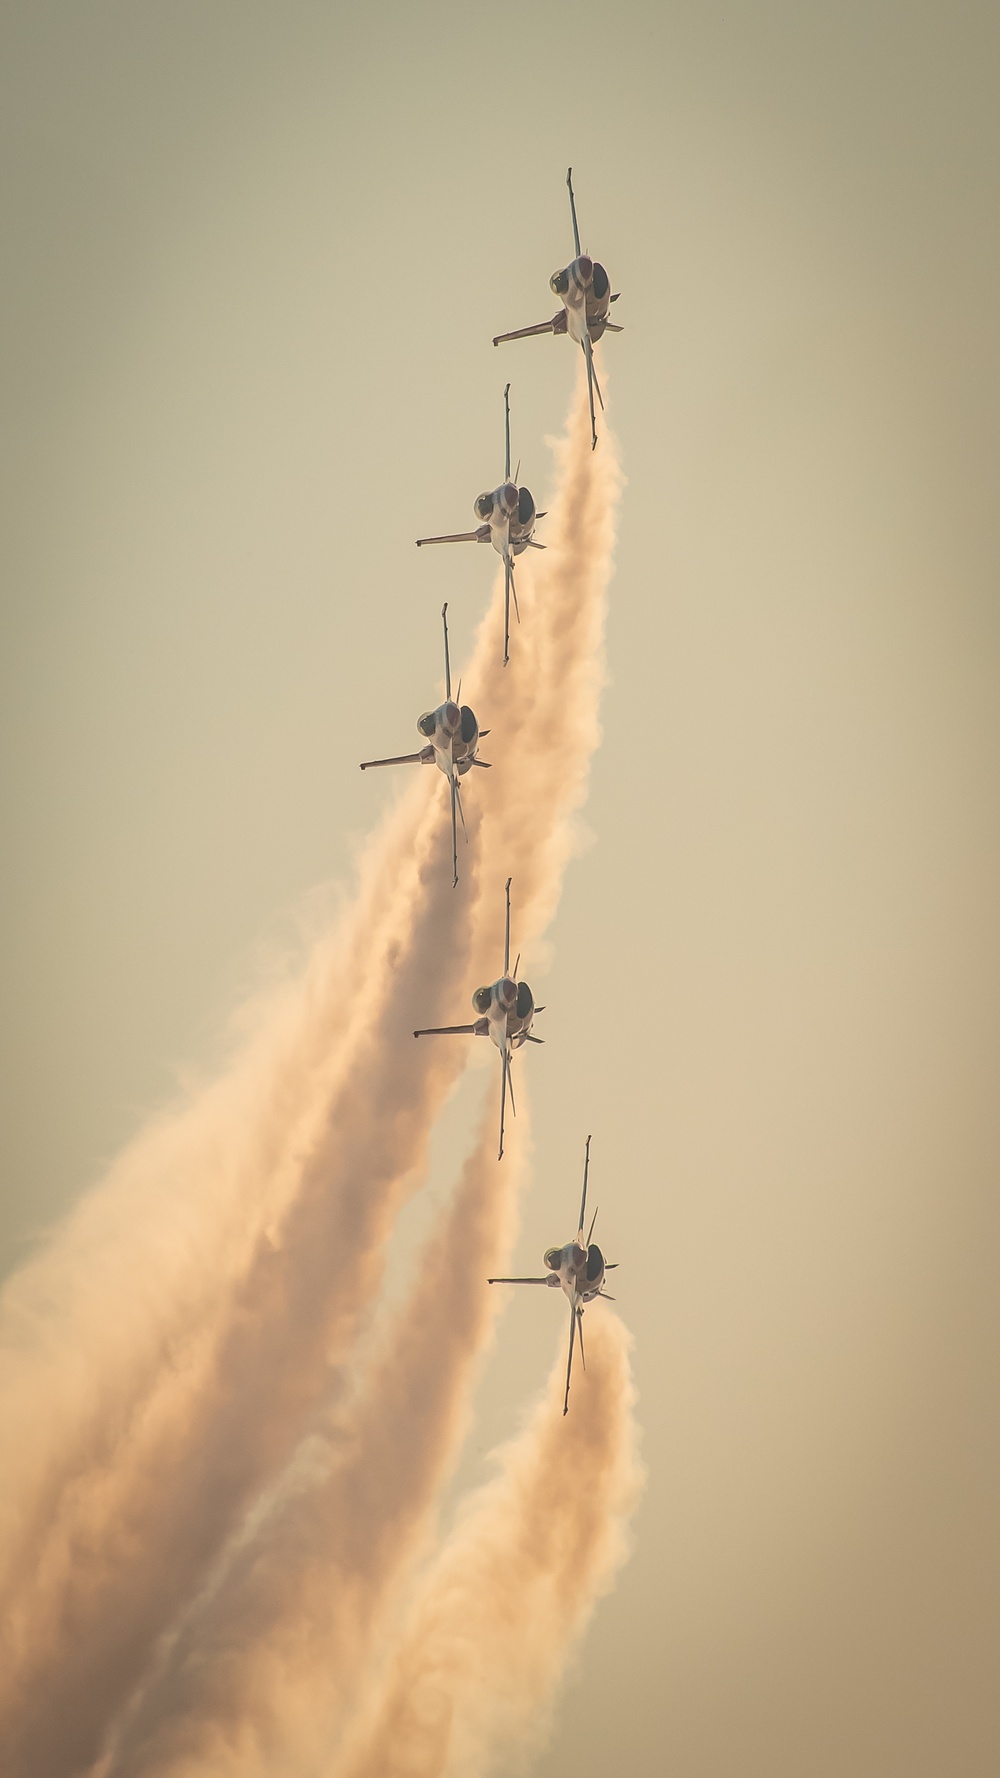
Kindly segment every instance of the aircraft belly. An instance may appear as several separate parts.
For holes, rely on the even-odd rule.
[[[566,307],[567,321],[567,330],[571,338],[581,345],[588,330],[585,306],[582,302],[572,306],[568,302]]]

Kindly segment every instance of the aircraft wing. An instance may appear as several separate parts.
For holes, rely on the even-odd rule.
[[[471,531],[463,533],[416,539],[416,546],[420,547],[428,544],[445,543],[460,541],[472,541],[481,542],[488,541],[490,537],[490,528],[488,524]]]
[[[503,1158],[503,1149],[506,1103],[509,1081],[510,1059],[510,1052],[509,1039],[505,1043],[501,1056],[502,1066],[502,1080],[498,1160]],[[509,949],[509,879],[507,888],[508,900],[508,951]],[[512,1103],[513,1110],[513,1095],[511,1095]],[[505,973],[507,966],[505,960]]]
[[[415,762],[427,763],[432,761],[434,756],[433,746],[429,746],[419,751],[407,755],[369,761],[360,763],[360,769],[365,770],[373,767]]]
[[[569,1348],[563,1411],[564,1417],[568,1412],[568,1400],[570,1388],[571,1374],[574,1351],[574,1345],[579,1311],[575,1303],[570,1303],[570,1327]]]
[[[582,343],[586,364],[588,383],[588,392],[592,434],[592,449],[596,449],[597,441],[594,395],[596,389],[598,400],[603,411],[604,406],[593,360],[593,351],[589,333],[585,329]]]
[[[486,1281],[491,1284],[498,1282],[525,1284],[529,1284],[548,1285],[550,1280],[551,1275],[544,1277],[513,1277],[491,1278]]]
[[[426,1028],[414,1031],[414,1037],[437,1034],[457,1034],[488,1035],[490,1021],[486,1018],[481,1018],[474,1023],[436,1028]]]
[[[511,340],[554,332],[556,317],[551,320],[502,334],[493,338],[494,346]]]

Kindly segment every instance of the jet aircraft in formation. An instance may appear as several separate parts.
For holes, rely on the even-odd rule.
[[[567,173],[575,256],[570,264],[553,274],[549,286],[562,305],[550,320],[495,336],[493,345],[541,333],[568,334],[583,350],[587,373],[592,449],[597,445],[595,395],[603,412],[604,405],[592,349],[607,331],[622,332],[610,319],[610,306],[617,299],[604,266],[582,250],[570,167]],[[473,531],[417,539],[417,546],[468,541],[491,544],[505,565],[503,666],[509,661],[511,599],[519,622],[513,560],[529,548],[545,548],[534,539],[535,522],[542,517],[528,488],[518,484],[520,464],[511,476],[509,382],[505,388],[505,457],[503,482],[476,498],[474,509],[479,523]],[[506,905],[503,973],[495,982],[477,989],[472,998],[476,1018],[472,1023],[415,1030],[413,1035],[468,1035],[489,1037],[502,1056],[498,1160],[503,1157],[507,1097],[515,1111],[511,1069],[513,1053],[527,1043],[541,1043],[530,1030],[537,1011],[529,984],[517,979],[520,956],[510,970],[510,877],[505,886]],[[475,766],[487,766],[476,754],[482,732],[471,708],[452,698],[446,603],[442,609],[445,655],[445,702],[418,719],[417,727],[427,744],[412,754],[362,762],[361,769],[404,763],[435,763],[448,780],[451,802],[453,883],[458,883],[457,820],[465,827],[459,780]],[[569,1301],[570,1321],[563,1413],[567,1414],[576,1336],[584,1366],[583,1315],[585,1305],[609,1295],[604,1288],[606,1272],[612,1268],[592,1239],[596,1212],[585,1235],[590,1146],[587,1136],[578,1230],[573,1240],[545,1252],[543,1277],[490,1278],[489,1283],[532,1284],[561,1289]]]
[[[547,1274],[540,1277],[489,1278],[488,1283],[530,1284],[561,1288],[569,1300],[570,1308],[569,1346],[563,1412],[567,1414],[575,1336],[579,1330],[581,1359],[586,1369],[583,1333],[583,1307],[599,1297],[614,1301],[603,1288],[607,1270],[616,1268],[616,1262],[606,1262],[600,1248],[591,1239],[597,1212],[595,1210],[586,1239],[584,1234],[589,1167],[590,1135],[586,1139],[583,1189],[576,1238],[562,1246],[548,1249],[544,1255]]]
[[[504,642],[503,664],[507,665],[509,657],[509,602],[513,593],[515,612],[519,621],[512,559],[529,547],[540,549],[546,546],[535,541],[533,535],[536,519],[546,515],[536,511],[534,499],[526,486],[518,487],[516,478],[520,468],[519,463],[513,480],[510,470],[509,382],[504,389],[505,415],[505,466],[503,482],[494,489],[478,496],[473,507],[482,522],[474,531],[417,539],[417,548],[430,544],[469,541],[492,544],[503,560],[505,571]]]
[[[450,786],[453,866],[453,884],[458,884],[456,808],[465,829],[458,779],[475,766],[488,770],[490,762],[481,761],[477,755],[478,742],[489,730],[480,731],[475,714],[471,708],[452,699],[446,602],[441,611],[444,634],[446,696],[444,703],[419,718],[416,727],[429,743],[424,748],[411,754],[361,762],[360,770],[402,763],[435,763],[445,776]]]
[[[473,1006],[479,1017],[470,1024],[414,1030],[414,1037],[444,1034],[488,1036],[501,1052],[502,1071],[499,1146],[498,1159],[502,1159],[506,1101],[509,1088],[512,1110],[516,1113],[510,1073],[511,1058],[514,1051],[528,1042],[540,1045],[544,1040],[530,1035],[534,1015],[545,1008],[535,1006],[531,989],[527,983],[516,979],[520,956],[516,959],[512,976],[509,964],[510,929],[510,878],[505,885],[506,910],[503,973],[494,983],[477,989],[472,997]]]
[[[555,272],[550,279],[550,288],[560,299],[563,306],[550,320],[495,336],[493,344],[545,333],[567,334],[581,345],[586,361],[593,449],[597,441],[594,395],[595,389],[603,412],[604,405],[594,365],[592,347],[607,331],[620,332],[624,329],[609,320],[610,304],[618,299],[619,293],[612,293],[609,277],[603,265],[582,252],[570,168],[567,175],[574,240],[575,257],[570,265]]]

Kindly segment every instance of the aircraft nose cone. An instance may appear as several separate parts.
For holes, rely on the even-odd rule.
[[[504,978],[500,984],[500,995],[505,1004],[512,1005],[516,1003],[517,995],[517,985],[511,978]]]
[[[502,492],[502,496],[505,506],[508,511],[512,512],[516,509],[518,502],[518,490],[515,484],[509,482],[504,485]]]
[[[581,279],[585,284],[589,284],[592,280],[593,274],[593,262],[589,256],[585,255],[581,255],[577,262],[578,269]]]
[[[461,722],[461,712],[455,701],[447,701],[443,708],[444,723],[450,732],[457,732]]]

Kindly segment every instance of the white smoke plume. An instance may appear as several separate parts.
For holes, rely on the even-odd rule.
[[[415,821],[393,818],[394,837],[407,840],[406,856],[392,857],[396,886],[380,935],[382,974],[368,971],[366,1016],[349,1015],[340,1045],[336,1040],[339,973],[326,955],[307,972],[294,1039],[301,1068],[299,1101],[281,1092],[259,1106],[231,1092],[226,1110],[233,1123],[256,1117],[257,1153],[249,1156],[248,1214],[256,1223],[237,1270],[229,1271],[219,1208],[211,1203],[217,1151],[237,1133],[213,1118],[202,1132],[209,1148],[196,1177],[206,1196],[205,1239],[217,1239],[218,1293],[185,1333],[168,1293],[163,1318],[125,1231],[117,1244],[129,1268],[107,1282],[102,1301],[84,1292],[93,1319],[76,1321],[79,1358],[66,1351],[90,1410],[82,1435],[55,1449],[11,1560],[4,1602],[9,1654],[1,1677],[4,1742],[13,1772],[84,1772],[96,1756],[108,1722],[141,1677],[155,1643],[261,1490],[283,1467],[336,1385],[364,1310],[379,1288],[382,1253],[396,1209],[425,1157],[428,1129],[463,1059],[445,1047],[418,1049],[409,1033],[428,1003],[437,1017],[468,980],[462,940],[445,908],[440,810],[425,811]],[[109,1321],[124,1339],[133,1320],[158,1351],[124,1403],[118,1354],[101,1370]],[[286,1201],[276,1203],[253,1163],[287,1169]],[[40,1386],[22,1413],[26,1431],[49,1418],[53,1407]],[[153,1333],[141,1325],[144,1303],[154,1322]],[[7,1455],[17,1482],[18,1449]],[[139,1227],[140,1256],[149,1232]]]
[[[430,1569],[397,1650],[361,1710],[350,1744],[327,1770],[327,1778],[481,1778],[505,1756],[544,1743],[547,1714],[554,1692],[600,1594],[609,1588],[626,1552],[625,1527],[644,1480],[637,1452],[628,1335],[614,1313],[603,1307],[587,1321],[587,1372],[568,1416],[562,1416],[566,1345],[560,1343],[545,1395],[521,1434],[500,1453],[500,1475],[469,1500],[453,1534]]]
[[[363,1316],[376,1298],[393,1217],[424,1161],[429,1128],[466,1055],[462,1041],[412,1044],[412,1025],[462,1017],[471,985],[498,972],[504,875],[514,874],[516,942],[524,952],[553,914],[596,735],[602,637],[618,478],[610,448],[590,456],[578,390],[547,530],[549,554],[518,570],[522,617],[510,670],[500,669],[500,598],[495,595],[466,681],[496,739],[493,781],[478,792],[460,890],[452,892],[447,864],[447,819],[439,785],[415,784],[385,823],[364,866],[357,904],[336,935],[320,944],[304,973],[261,1014],[258,1032],[220,1081],[144,1134],[54,1241],[5,1292],[0,1330],[0,1401],[7,1429],[0,1564],[7,1648],[0,1677],[0,1723],[11,1774],[56,1778],[90,1769],[113,1722],[148,1673],[158,1641],[195,1597],[262,1491],[275,1483],[334,1398]]]
[[[440,1485],[453,1465],[466,1427],[469,1391],[500,1304],[484,1282],[509,1248],[513,1207],[522,1173],[517,1154],[497,1162],[495,1105],[491,1094],[479,1135],[443,1219],[412,1258],[413,1284],[383,1333],[379,1355],[360,1377],[356,1395],[310,1442],[309,1466],[235,1555],[220,1585],[195,1605],[107,1766],[110,1778],[202,1772],[251,1778],[258,1773],[319,1770],[349,1711],[402,1576],[426,1546]]]

